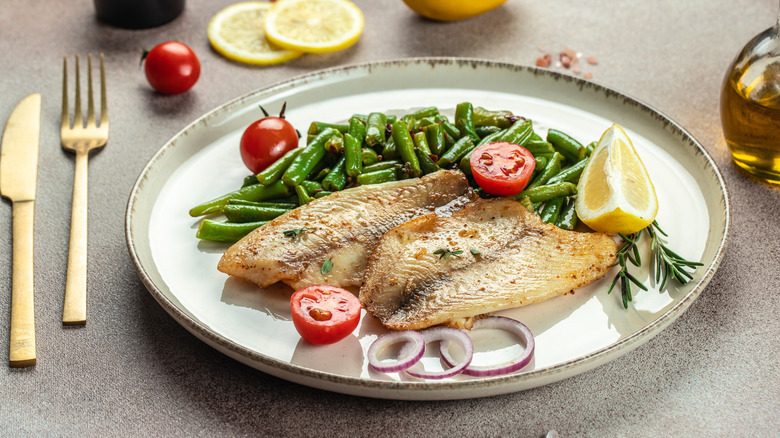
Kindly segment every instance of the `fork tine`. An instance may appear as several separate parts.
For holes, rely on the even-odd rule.
[[[75,67],[76,65],[75,74],[76,81],[75,86],[75,110],[74,119],[73,123],[74,127],[83,127],[83,122],[81,106],[80,89],[80,79],[79,58],[76,54],[75,61]]]
[[[106,91],[106,85],[104,65],[104,56],[102,52],[100,55],[100,71],[101,93],[101,112],[100,125],[101,127],[105,126],[108,122],[108,113]]]
[[[94,103],[93,94],[92,75],[91,54],[88,54],[87,60],[88,64],[87,68],[88,70],[88,82],[87,86],[88,90],[87,115],[87,126],[95,126],[95,120]]]
[[[61,130],[70,129],[70,121],[68,103],[68,97],[67,74],[67,56],[64,56],[63,63],[63,82],[62,113]]]

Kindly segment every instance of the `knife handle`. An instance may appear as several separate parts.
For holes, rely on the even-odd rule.
[[[87,265],[87,211],[88,192],[87,188],[88,178],[88,151],[76,153],[72,206],[70,235],[65,295],[62,321],[63,325],[81,325],[86,324]]]
[[[33,237],[34,215],[34,200],[13,202],[13,245],[11,322],[9,352],[9,366],[14,367],[24,367],[36,365],[33,277]]]

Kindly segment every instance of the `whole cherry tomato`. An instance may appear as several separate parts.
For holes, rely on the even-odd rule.
[[[240,145],[241,156],[244,163],[250,171],[256,174],[260,172],[276,161],[289,151],[298,147],[298,135],[295,129],[284,117],[284,105],[279,117],[267,116],[252,123],[244,132],[241,138]]]
[[[475,149],[470,156],[471,169],[476,183],[488,193],[498,196],[510,196],[518,194],[527,186],[535,167],[535,158],[526,148],[513,143],[503,142],[495,142],[483,145]]]
[[[150,85],[159,92],[172,95],[182,93],[190,89],[198,80],[200,73],[200,63],[198,57],[189,47],[182,43],[174,41],[170,41],[158,45],[143,55],[146,78]]]
[[[332,344],[346,337],[354,331],[359,322],[361,311],[361,305],[357,297],[349,291],[338,287],[326,285],[312,285],[296,291],[291,298],[291,311],[293,323],[301,336],[307,341],[315,345]]]

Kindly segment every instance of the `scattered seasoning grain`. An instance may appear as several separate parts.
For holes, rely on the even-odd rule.
[[[598,63],[598,61],[596,57],[591,56],[587,58],[587,62],[591,65],[597,65]]]

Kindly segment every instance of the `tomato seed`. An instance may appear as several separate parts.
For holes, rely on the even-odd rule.
[[[483,152],[481,156],[482,159],[487,159],[489,160],[493,158],[489,153],[485,152]]]
[[[331,319],[332,315],[330,311],[324,309],[316,308],[317,307],[310,309],[309,314],[314,320],[319,321],[326,321]]]

